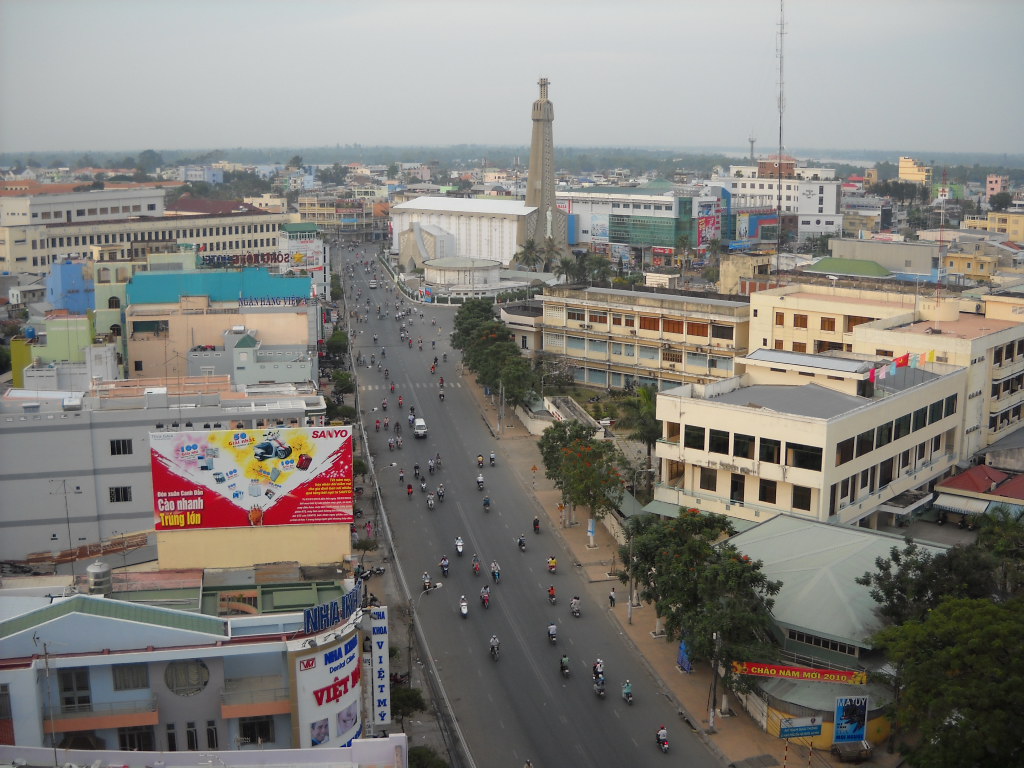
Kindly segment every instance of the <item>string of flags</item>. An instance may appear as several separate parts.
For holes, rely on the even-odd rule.
[[[898,368],[905,367],[916,368],[925,364],[935,362],[935,350],[921,353],[907,353],[901,356],[895,358],[888,364],[871,370],[869,376],[869,381],[873,382],[883,380],[890,376],[894,376]]]

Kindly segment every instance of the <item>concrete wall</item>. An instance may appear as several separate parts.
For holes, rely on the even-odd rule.
[[[246,528],[233,528],[180,531],[157,531],[157,543],[160,569],[218,568],[245,567],[260,563],[296,561],[306,565],[340,563],[352,554],[351,527],[346,523],[316,525],[292,525]]]

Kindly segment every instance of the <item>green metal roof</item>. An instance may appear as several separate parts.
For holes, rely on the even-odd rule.
[[[281,230],[286,233],[294,234],[305,233],[315,233],[319,231],[319,226],[314,223],[289,223],[281,226]]]
[[[67,615],[74,613],[91,615],[206,634],[224,638],[228,637],[226,622],[217,618],[162,608],[135,604],[88,595],[77,595],[70,598],[0,623],[0,638],[20,633]]]
[[[824,274],[833,274],[847,276],[882,278],[889,277],[892,273],[874,261],[844,258],[824,258],[804,269],[805,272],[812,272]]]
[[[259,342],[251,335],[247,333],[240,338],[235,346],[237,348],[255,348]]]

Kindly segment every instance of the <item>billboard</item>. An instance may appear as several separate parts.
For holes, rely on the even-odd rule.
[[[829,683],[862,684],[867,684],[867,674],[863,671],[825,669],[784,666],[754,662],[743,662],[733,661],[732,666],[734,674],[739,674],[768,677],[787,678],[797,680]]]
[[[325,523],[351,523],[353,519],[352,432],[351,427],[280,427],[271,428],[150,433],[150,442],[156,530],[180,530]]]
[[[591,225],[590,229],[591,239],[596,242],[607,242],[609,234],[609,218],[607,214],[591,214]]]
[[[383,726],[391,723],[391,706],[388,625],[388,609],[384,606],[371,608],[371,666],[372,674],[371,683],[372,715],[374,724]]]
[[[834,721],[834,743],[847,742],[857,742],[865,740],[868,708],[868,697],[864,696],[854,697],[837,697],[836,702]]]
[[[334,747],[349,747],[353,739],[360,736],[362,729],[360,706],[361,682],[362,673],[360,659],[358,634],[353,631],[343,639],[291,655],[291,662],[294,666],[295,688],[299,742],[296,746],[313,747],[324,745]]]
[[[698,226],[697,230],[698,238],[697,244],[699,248],[706,248],[709,242],[720,237],[720,231],[719,220],[717,216],[703,216],[698,219]]]

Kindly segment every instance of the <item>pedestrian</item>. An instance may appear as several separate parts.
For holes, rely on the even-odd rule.
[[[374,534],[374,526],[372,521],[367,521],[364,526],[367,534],[368,538],[373,538]]]
[[[614,587],[612,587],[608,597],[609,601],[610,608],[614,609],[616,602],[616,592]]]

